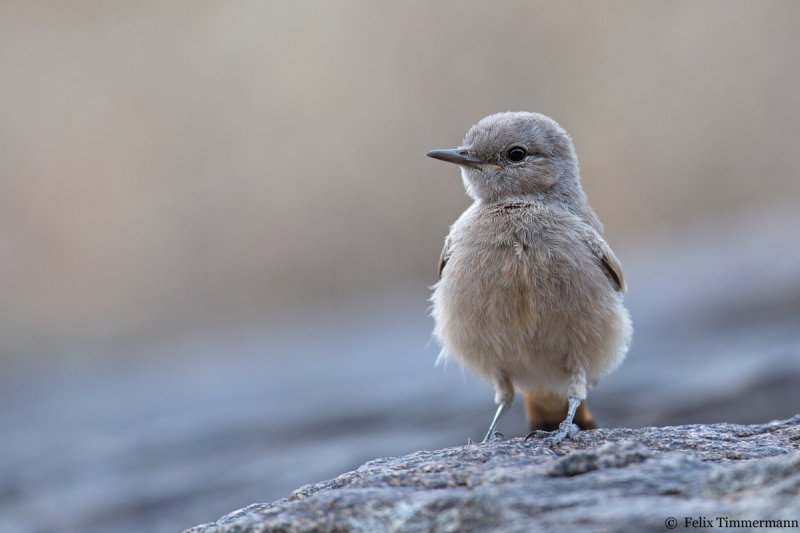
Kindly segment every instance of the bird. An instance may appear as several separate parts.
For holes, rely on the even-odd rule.
[[[585,402],[588,390],[623,361],[632,339],[632,321],[621,297],[627,288],[621,264],[603,237],[604,230],[581,185],[577,156],[571,137],[555,120],[542,114],[529,112],[502,112],[485,117],[470,128],[459,148],[429,151],[426,156],[458,165],[467,195],[474,201],[451,226],[440,256],[438,281],[432,286],[431,314],[435,322],[434,335],[442,348],[437,363],[454,359],[494,387],[496,409],[483,443],[503,436],[495,431],[499,420],[510,407],[517,392],[522,395],[532,432],[525,438],[542,437],[550,446],[567,439],[581,441],[578,431],[598,427]]]

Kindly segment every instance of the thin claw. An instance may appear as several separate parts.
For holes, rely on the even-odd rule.
[[[486,443],[491,442],[497,440],[502,440],[503,436],[500,432],[495,431],[491,431],[487,433],[487,434],[484,438],[482,442],[482,443]]]
[[[548,431],[540,430],[535,430],[528,433],[528,434],[525,438],[526,441],[532,438],[532,437],[539,438],[545,438],[551,435],[553,433]]]

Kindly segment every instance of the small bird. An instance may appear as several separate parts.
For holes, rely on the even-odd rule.
[[[523,395],[532,433],[527,436],[543,436],[551,446],[567,438],[578,440],[578,430],[598,427],[584,402],[589,388],[623,361],[631,340],[632,324],[621,297],[626,288],[621,265],[603,237],[603,227],[589,205],[580,183],[578,163],[571,137],[552,119],[539,113],[507,112],[488,116],[470,128],[460,148],[427,152],[427,156],[459,165],[466,192],[475,202],[452,224],[440,257],[439,276],[431,298],[436,337],[442,348],[440,361],[453,357],[496,388],[495,402],[498,406],[484,441],[494,439],[497,423],[511,405],[517,390]]]

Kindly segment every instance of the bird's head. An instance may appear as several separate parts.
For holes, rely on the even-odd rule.
[[[578,180],[577,160],[571,139],[563,128],[550,118],[542,114],[525,112],[503,112],[486,117],[470,128],[461,146],[451,150],[435,150],[428,153],[429,157],[460,165],[466,191],[473,198],[488,202],[563,189],[568,194]]]

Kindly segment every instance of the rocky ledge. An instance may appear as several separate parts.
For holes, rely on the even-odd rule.
[[[800,414],[788,420],[748,426],[723,424],[634,429],[602,429],[584,432],[580,443],[567,441],[551,448],[539,441],[516,439],[451,448],[371,461],[334,479],[299,488],[288,497],[272,503],[251,505],[211,523],[191,528],[184,533],[403,531],[407,532],[656,531],[719,527],[727,531],[799,527],[800,511]]]

